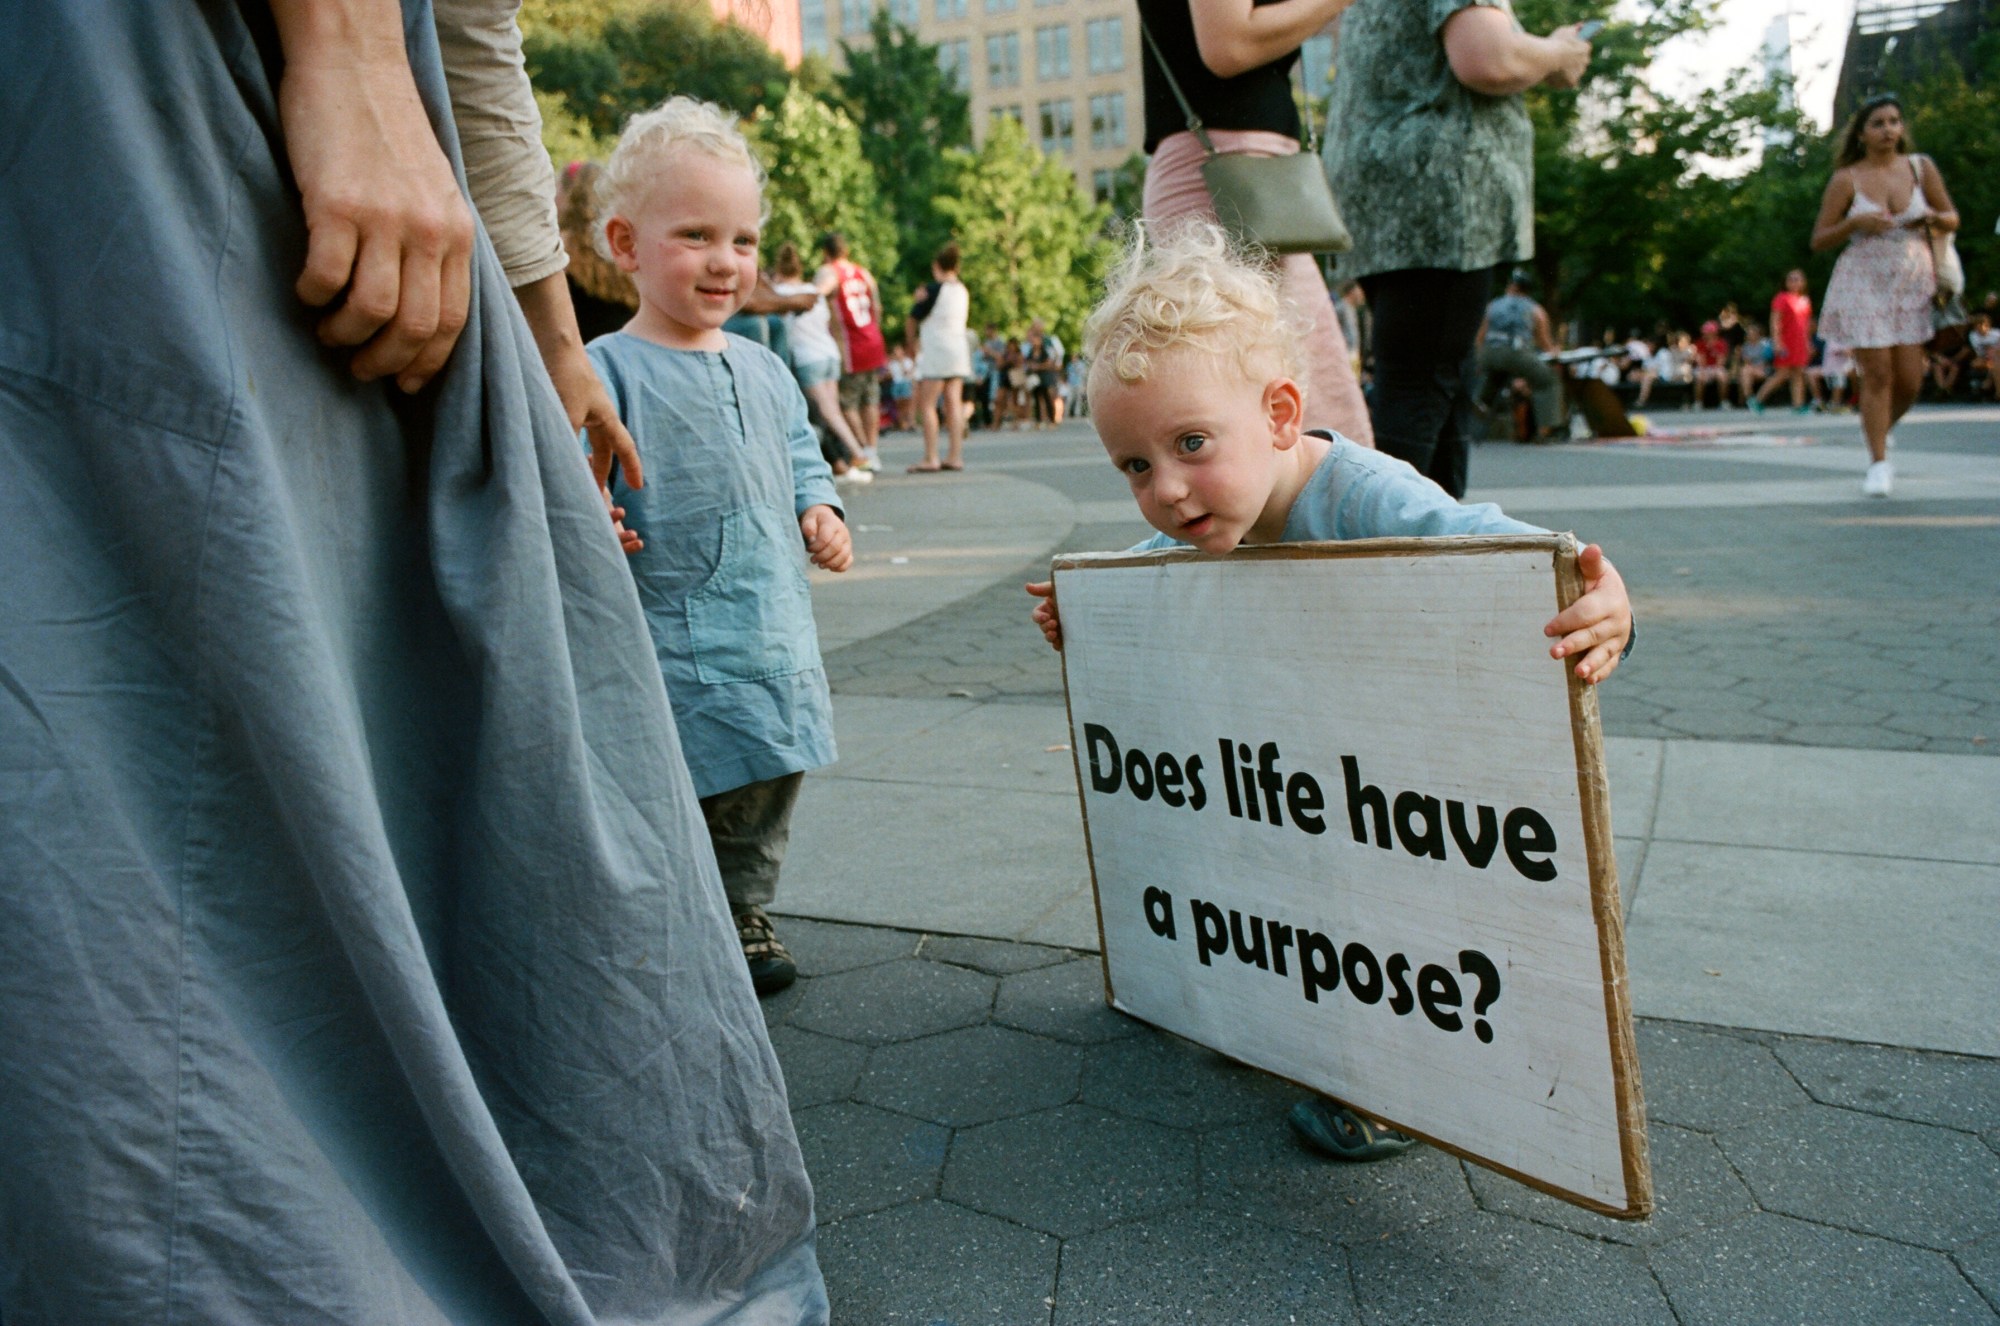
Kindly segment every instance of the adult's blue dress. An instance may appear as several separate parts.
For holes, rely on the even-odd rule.
[[[491,248],[479,242],[470,326],[441,378],[416,399],[351,380],[292,292],[305,241],[276,111],[277,42],[258,0],[0,3],[0,1321],[26,1323],[788,1323],[826,1320],[807,1184],[777,1068],[734,936],[632,583]],[[426,0],[405,3],[412,62],[443,141],[456,152]]]

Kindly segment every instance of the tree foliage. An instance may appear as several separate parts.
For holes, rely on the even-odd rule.
[[[839,102],[861,132],[862,149],[873,166],[901,242],[902,262],[892,274],[878,269],[878,276],[893,276],[895,284],[912,288],[929,279],[929,263],[937,248],[949,238],[950,225],[938,203],[953,178],[946,164],[947,151],[972,145],[969,99],[938,64],[937,49],[877,8],[871,21],[870,42],[866,47],[843,46],[848,68],[835,77]]]
[[[766,192],[769,215],[763,232],[766,261],[786,241],[796,245],[809,272],[814,264],[817,239],[829,230],[845,234],[854,260],[876,272],[894,272],[899,257],[894,223],[881,197],[874,171],[863,154],[859,131],[844,112],[817,99],[795,86],[787,92],[776,111],[760,110],[748,126],[750,138],[770,177]]]
[[[606,160],[616,141],[596,134],[588,124],[570,110],[567,101],[557,95],[536,89],[534,94],[542,122],[542,143],[559,173],[571,161]]]
[[[992,323],[1016,332],[1032,318],[1041,317],[1072,348],[1079,343],[1082,322],[1092,304],[1114,248],[1104,232],[1110,209],[1083,196],[1067,163],[1042,154],[1012,117],[1000,117],[990,125],[984,145],[976,151],[958,148],[945,153],[952,184],[938,199],[938,206],[953,227],[963,252],[962,276],[970,294],[972,326]]]
[[[580,24],[563,33],[551,28],[525,40],[528,72],[537,89],[560,96],[570,111],[595,134],[614,138],[630,115],[679,93],[712,102],[744,117],[761,107],[776,109],[790,80],[783,62],[757,36],[734,25],[717,21],[702,0],[663,0],[641,6],[613,6],[600,27]]]
[[[1836,254],[1811,254],[1808,240],[1832,166],[1830,141],[1786,105],[1782,89],[1765,86],[1761,71],[1745,68],[1718,87],[1677,99],[1649,83],[1649,67],[1663,41],[1708,30],[1719,7],[1716,0],[1650,0],[1602,32],[1581,91],[1531,90],[1527,95],[1536,143],[1537,271],[1546,301],[1558,317],[1579,319],[1587,331],[1667,323],[1690,328],[1731,300],[1756,318],[1791,267],[1805,267],[1814,288],[1823,290]],[[1989,229],[2000,200],[2000,68],[1973,86],[1949,63],[1904,93],[1918,146],[1935,156],[1969,225],[1959,243],[1973,285],[2000,281],[2000,256]],[[1517,11],[1527,29],[1538,32],[1595,17],[1612,17],[1613,0],[1519,0]],[[1736,169],[1747,155],[1755,165]]]

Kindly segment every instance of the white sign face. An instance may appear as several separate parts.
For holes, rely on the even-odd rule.
[[[1557,611],[1559,577],[1575,583],[1573,539],[1550,536],[1281,546],[1213,557],[1191,552],[1086,555],[1056,561],[1069,709],[1112,1004],[1183,1037],[1323,1092],[1462,1155],[1609,1215],[1643,1216],[1652,1205],[1594,696],[1548,655],[1541,627]]]

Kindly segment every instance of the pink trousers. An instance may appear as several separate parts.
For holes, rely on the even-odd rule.
[[[1312,255],[1294,254],[1281,258],[1285,292],[1313,321],[1307,340],[1306,425],[1315,428],[1329,428],[1364,446],[1373,446],[1373,427],[1327,290]],[[1199,169],[1205,156],[1198,140],[1188,131],[1163,138],[1150,160],[1144,183],[1143,217],[1155,223],[1193,214],[1213,219],[1216,214]],[[1297,140],[1269,131],[1208,129],[1208,135],[1219,152],[1245,151],[1270,156],[1290,155],[1300,150]]]

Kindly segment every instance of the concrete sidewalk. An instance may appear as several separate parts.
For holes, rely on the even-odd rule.
[[[1589,1215],[1432,1150],[1365,1168],[1322,1163],[1295,1146],[1282,1121],[1296,1091],[1106,1010],[1058,669],[1029,624],[1019,583],[1058,548],[1122,546],[1143,534],[1130,507],[1028,477],[1093,460],[1083,429],[1062,440],[986,442],[965,475],[888,479],[849,495],[859,566],[814,587],[834,687],[841,764],[808,780],[778,907],[807,977],[767,1007],[816,1183],[837,1322],[1517,1321],[1991,1320],[2000,1297],[2000,873],[2000,762],[1980,755],[1649,737],[1609,738],[1615,834],[1628,912],[1628,952],[1661,1210],[1638,1226]],[[1582,483],[1510,483],[1510,509],[1729,507],[1745,485],[1767,485],[1758,504],[1827,502],[1832,480],[1743,472],[1727,448],[1693,482],[1658,484],[1653,452]],[[1987,456],[1939,454],[1931,468],[1991,510],[2000,472]]]

